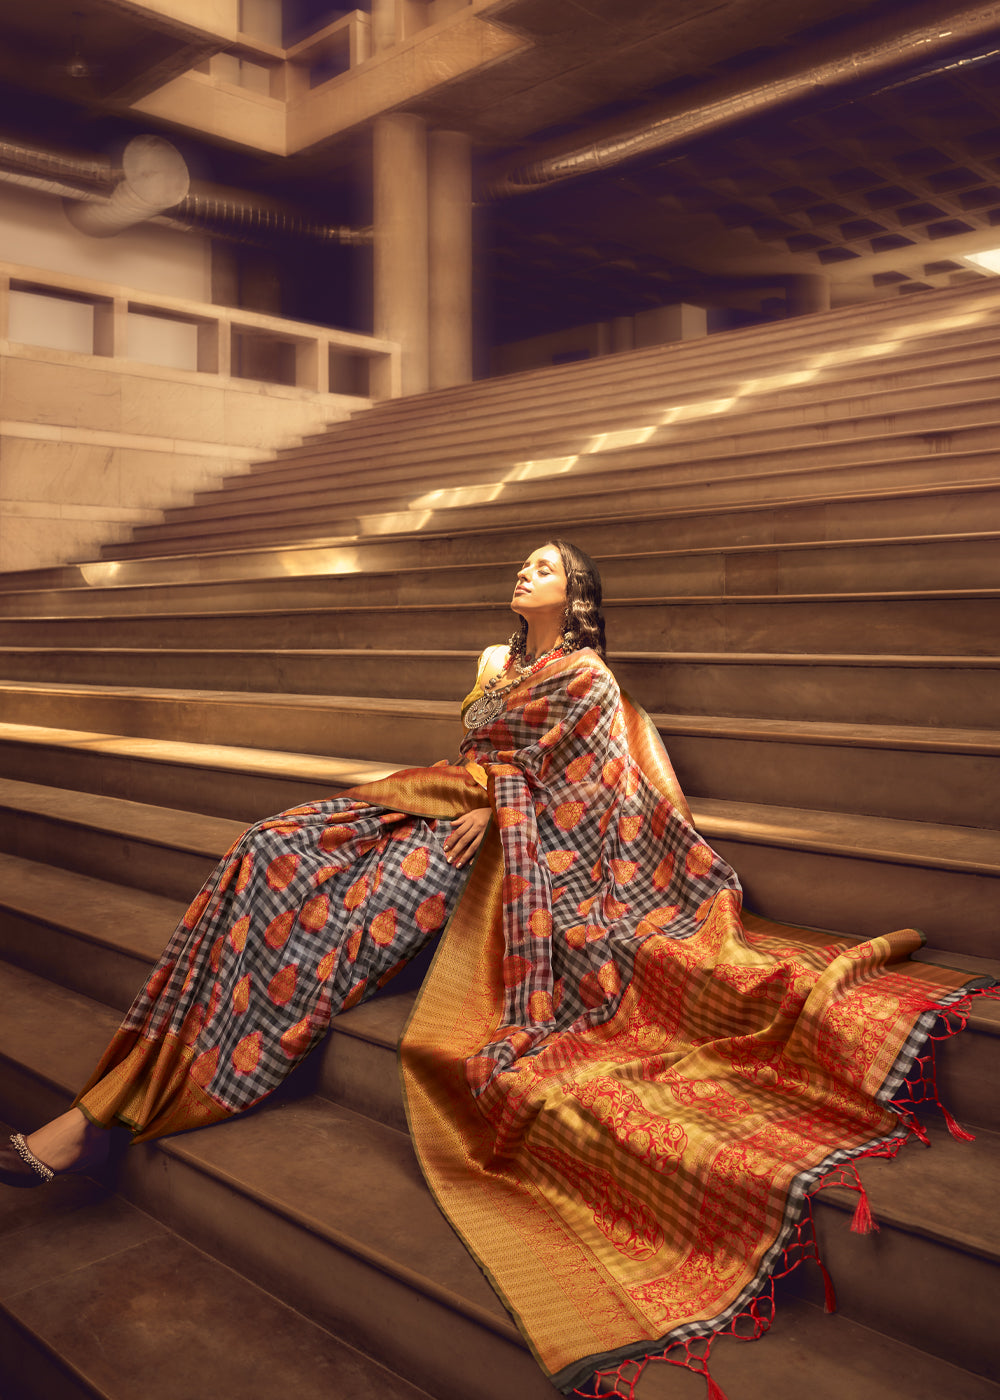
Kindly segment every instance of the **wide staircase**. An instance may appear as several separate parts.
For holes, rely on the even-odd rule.
[[[859,938],[914,924],[927,933],[925,957],[995,975],[1000,862],[1000,292],[984,287],[932,293],[387,403],[238,476],[90,563],[0,578],[0,1117],[26,1130],[63,1108],[91,1068],[190,897],[246,820],[457,751],[459,706],[480,648],[509,634],[512,575],[527,551],[557,533],[595,555],[605,576],[611,664],[622,685],[655,716],[704,834],[740,871],[751,908]],[[0,1192],[0,1400],[274,1400],[543,1400],[554,1395],[489,1286],[432,1203],[413,1158],[396,1078],[395,1047],[424,964],[421,960],[380,996],[347,1014],[273,1107],[219,1127],[131,1150],[103,1177],[62,1179],[46,1192]],[[806,1266],[782,1284],[774,1330],[755,1346],[722,1340],[712,1370],[730,1400],[998,1400],[1000,1114],[997,1004],[986,1001],[940,1053],[941,1090],[974,1142],[959,1142],[928,1112],[932,1143],[862,1167],[879,1233],[852,1234],[853,1193],[829,1190],[816,1200],[817,1223],[840,1309],[824,1315],[818,1271]],[[635,1391],[642,1400],[702,1399],[705,1381],[669,1366],[653,1366]]]

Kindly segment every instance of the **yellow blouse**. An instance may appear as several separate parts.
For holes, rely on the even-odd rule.
[[[462,702],[461,710],[463,718],[469,706],[484,693],[487,682],[502,671],[508,659],[509,649],[508,644],[500,644],[489,647],[482,652],[479,658],[475,686]]]
[[[479,657],[475,687],[463,700],[461,709],[463,718],[468,707],[483,694],[487,683],[492,677],[502,671],[508,659],[509,648],[505,643],[486,648]],[[486,789],[488,780],[486,772],[478,763],[467,763],[466,767],[479,785]]]

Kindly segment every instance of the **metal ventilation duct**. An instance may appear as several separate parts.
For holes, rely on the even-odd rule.
[[[271,235],[352,246],[367,246],[373,242],[372,228],[355,228],[351,226],[329,225],[307,217],[288,207],[231,191],[209,190],[191,192],[170,214],[170,222],[176,227],[188,230],[203,229],[239,241],[260,241]]]
[[[173,144],[159,136],[138,136],[129,141],[123,153],[122,177],[106,201],[68,201],[66,205],[67,218],[81,231],[96,237],[111,236],[150,219],[179,204],[189,192],[190,179],[186,163]]]
[[[241,242],[260,242],[278,236],[354,246],[371,244],[371,230],[321,223],[279,203],[222,188],[187,189],[185,169],[181,188],[178,167],[162,149],[151,159],[152,143],[175,150],[159,137],[140,137],[129,143],[122,167],[105,158],[67,155],[0,139],[0,180],[66,199],[69,218],[82,230],[98,236],[110,235],[144,219],[186,232],[199,231]],[[172,204],[163,201],[174,190],[178,197]],[[173,187],[163,171],[173,168]],[[133,159],[127,154],[136,146]]]
[[[548,186],[620,164],[636,157],[673,148],[739,122],[761,116],[791,102],[858,80],[870,79],[907,65],[923,64],[964,44],[989,38],[1000,44],[1000,3],[983,4],[862,43],[860,48],[848,43],[838,55],[831,55],[829,42],[798,51],[778,65],[771,65],[770,75],[746,87],[749,74],[716,86],[713,94],[700,101],[689,92],[628,128],[570,149],[510,169],[486,181],[483,193],[486,198],[502,198]]]

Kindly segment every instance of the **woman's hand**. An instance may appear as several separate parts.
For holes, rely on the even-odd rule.
[[[451,823],[451,831],[444,843],[444,850],[447,861],[454,866],[461,867],[468,863],[479,847],[492,816],[492,810],[489,806],[474,809],[462,815]]]

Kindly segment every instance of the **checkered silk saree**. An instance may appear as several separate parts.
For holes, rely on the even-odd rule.
[[[713,1334],[744,1313],[782,1258],[810,1187],[840,1161],[903,1141],[908,1128],[889,1106],[940,1007],[962,992],[963,975],[905,961],[921,939],[909,931],[855,945],[743,915],[735,873],[698,837],[652,722],[624,698],[597,655],[586,650],[554,661],[511,693],[502,717],[466,738],[460,764],[413,770],[264,821],[245,831],[193,902],[78,1102],[94,1122],[126,1122],[139,1140],[207,1124],[237,1113],[270,1093],[324,1034],[332,1016],[375,991],[432,936],[444,934],[402,1042],[403,1079],[414,1143],[436,1199],[506,1302],[554,1385],[568,1393],[605,1369]],[[440,849],[451,819],[488,801],[495,815],[469,874],[449,866]]]
[[[446,924],[467,876],[447,863],[441,847],[452,819],[486,801],[483,788],[470,768],[445,766],[405,771],[336,799],[304,805],[249,827],[224,857],[189,908],[77,1102],[93,1122],[128,1124],[136,1142],[206,1125],[250,1107],[274,1090],[326,1032],[333,1015],[360,1002],[388,980]]]

